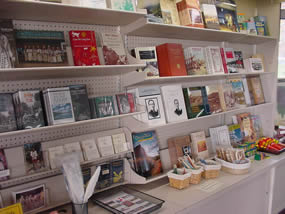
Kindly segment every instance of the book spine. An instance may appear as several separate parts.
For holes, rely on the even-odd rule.
[[[225,57],[224,48],[220,48],[221,57],[223,65],[224,70],[224,74],[225,72],[227,75],[228,72],[227,65]]]

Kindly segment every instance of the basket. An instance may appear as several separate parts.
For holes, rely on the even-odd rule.
[[[168,175],[169,181],[170,186],[177,189],[183,189],[188,187],[189,185],[189,177],[191,176],[191,172],[187,172],[186,174],[177,174],[173,173],[173,170],[172,170],[166,175]]]
[[[192,184],[199,184],[201,181],[201,177],[203,170],[203,168],[201,167],[198,169],[194,170],[190,170],[191,172],[191,176],[189,178],[189,183]]]
[[[222,166],[222,170],[231,174],[239,175],[248,173],[250,168],[251,164],[250,160],[246,158],[247,162],[248,163],[242,164],[234,164],[223,160],[218,158],[219,157],[215,157],[215,158]]]
[[[214,165],[208,165],[202,164],[204,169],[203,174],[202,172],[202,176],[206,179],[210,179],[217,178],[219,175],[219,173],[221,169],[221,164],[215,161],[211,160],[206,160],[206,162],[216,164]]]

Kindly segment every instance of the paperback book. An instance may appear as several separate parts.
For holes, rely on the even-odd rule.
[[[227,66],[228,73],[237,73],[238,71],[238,67],[236,63],[236,61],[235,54],[233,48],[224,48],[224,54]]]
[[[219,21],[220,25],[220,29],[224,31],[239,32],[239,26],[237,20],[236,5],[234,1],[232,0],[229,0],[225,1],[216,1],[216,5],[218,16]]]
[[[9,177],[9,171],[6,157],[5,153],[3,149],[0,149],[0,181],[4,181],[8,179]]]
[[[234,53],[236,61],[236,66],[239,73],[245,72],[245,69],[243,59],[243,55],[242,51],[234,51]]]
[[[195,160],[199,160],[199,158],[206,159],[209,157],[209,154],[206,141],[205,133],[204,131],[200,131],[200,132],[191,133],[191,146],[192,154]]]
[[[125,93],[123,94],[118,94],[116,95],[117,101],[119,112],[121,114],[126,114],[135,112],[135,107],[134,98],[132,93]]]
[[[244,91],[243,83],[242,79],[238,78],[236,79],[229,79],[229,83],[231,84],[235,99],[235,103],[236,107],[240,108],[248,106],[246,104],[246,103]]]
[[[162,13],[160,4],[160,0],[138,0],[137,3],[137,8],[142,9],[146,9],[147,11],[147,18],[149,22],[163,23]]]
[[[108,8],[109,8],[117,10],[134,11],[136,11],[135,1],[133,0],[107,0],[107,4]]]
[[[59,158],[64,154],[64,147],[62,146],[58,146],[54,147],[48,148],[48,152],[49,162],[50,168],[53,169],[61,167],[59,162]]]
[[[161,11],[162,13],[163,21],[165,24],[169,24],[180,25],[180,21],[177,9],[176,2],[175,0],[160,0]]]
[[[236,108],[237,108],[236,100],[235,99],[235,95],[233,90],[232,85],[230,82],[226,82],[226,83],[222,85],[223,90],[224,98],[225,105],[223,110],[226,111]]]
[[[207,68],[209,73],[212,74],[224,74],[223,64],[221,56],[220,49],[219,47],[206,47],[206,52]]]
[[[42,150],[41,143],[32,143],[28,144],[25,144],[24,147],[25,165],[27,175],[28,174],[30,174],[42,171],[45,169],[45,166],[43,158],[43,154]]]
[[[244,60],[244,65],[247,72],[264,72],[264,67],[262,59],[258,58],[249,58]]]
[[[247,32],[248,34],[257,35],[257,33],[256,26],[254,21],[248,21],[246,22],[247,28]]]
[[[79,142],[72,142],[74,143],[70,143],[64,144],[63,149],[64,147],[64,153],[75,153],[79,158],[80,162],[83,162],[84,160],[80,144]]]
[[[259,138],[263,137],[263,132],[262,123],[259,115],[251,115],[250,117],[252,121],[255,133],[256,133],[256,139],[261,139]]]
[[[208,85],[210,86],[206,86],[207,95],[209,107],[210,107],[210,111],[212,114],[219,113],[223,111],[222,106],[223,105],[225,105],[225,104],[221,102],[225,100],[222,98],[223,94],[221,92],[221,86],[219,85]]]
[[[106,156],[110,156],[114,154],[114,149],[113,145],[112,138],[111,136],[104,136],[102,137],[98,137],[97,140],[99,150],[102,157]]]
[[[100,96],[102,97],[97,97],[95,98],[96,108],[96,112],[97,118],[101,118],[115,115],[115,110],[114,101],[112,96]]]
[[[106,163],[106,164],[99,165],[101,166],[101,169],[97,184],[96,185],[96,189],[101,189],[111,186],[112,182],[111,165],[110,163]]]
[[[255,16],[254,19],[255,22],[262,22],[264,25],[264,34],[265,36],[269,36],[270,35],[268,25],[267,17],[265,16]]]
[[[117,161],[113,161],[111,162],[112,180],[112,184],[122,183],[124,180],[124,161],[122,160],[115,160]]]
[[[96,97],[88,97],[88,98],[90,109],[91,118],[94,119],[98,118],[97,117],[96,106]]]
[[[236,116],[238,124],[240,125],[243,137],[243,142],[252,142],[256,141],[257,138],[256,133],[254,129],[253,123],[251,119],[251,114],[249,113],[240,113],[242,114],[237,114]]]
[[[247,80],[248,88],[251,101],[251,103],[256,105],[260,104],[265,103],[265,100],[262,85],[260,78],[261,77],[248,77]]]
[[[95,160],[96,159],[100,158],[100,155],[96,144],[94,139],[86,139],[81,142],[81,146],[82,148],[85,161]]]
[[[220,28],[218,16],[216,6],[213,4],[201,4],[201,9],[203,13],[204,21],[206,28],[215,29],[219,30]]]
[[[124,133],[118,133],[120,134],[116,134],[112,135],[112,139],[114,150],[116,154],[119,153],[125,152],[128,151],[128,145],[126,141],[126,138]]]
[[[216,151],[216,147],[218,146],[222,146],[231,147],[231,144],[229,131],[228,126],[224,125],[225,126],[214,127],[216,128],[211,128],[209,129],[211,140],[212,146],[214,151]]]
[[[7,132],[17,130],[17,126],[15,112],[13,103],[13,99],[11,94],[0,93],[0,133],[3,132]]]
[[[238,124],[235,124],[231,125],[227,128],[229,128],[229,131],[231,143],[236,144],[241,144],[243,140],[243,137],[240,125]]]
[[[184,53],[186,68],[188,76],[189,75],[204,75],[208,73],[207,71],[205,55],[205,49],[201,47],[189,47],[184,49]]]
[[[156,131],[146,131],[148,132],[134,133],[132,134],[134,151],[135,167],[138,174],[144,177],[148,177],[156,175],[161,173],[162,171],[162,165],[159,152],[159,148],[157,136],[155,132]]]

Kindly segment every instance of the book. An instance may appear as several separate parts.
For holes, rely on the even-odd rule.
[[[176,2],[175,0],[160,0],[161,14],[162,12],[163,21],[165,24],[169,24],[180,25],[180,21],[177,9]]]
[[[22,146],[18,146],[16,147],[6,148],[5,147],[4,152],[8,166],[9,169],[11,169],[7,176],[9,176],[9,178],[15,178],[19,177],[24,176],[26,175],[25,160],[24,150]],[[2,173],[5,173],[5,171],[2,171]]]
[[[262,123],[259,115],[250,115],[250,117],[252,121],[254,130],[256,134],[256,138],[257,140],[261,138],[262,136],[263,138],[263,132]]]
[[[243,137],[243,142],[252,142],[256,141],[256,135],[251,118],[251,114],[249,113],[241,113],[236,115],[237,121],[241,128],[242,133]]]
[[[265,103],[265,100],[262,85],[260,78],[261,77],[248,77],[247,80],[248,88],[251,100],[251,103],[256,105],[260,104]]]
[[[24,149],[25,163],[26,173],[29,174],[30,174],[42,171],[45,169],[45,164],[44,164],[42,148],[41,143],[31,143],[29,144],[24,144]]]
[[[208,103],[208,99],[206,89],[205,87],[191,87],[187,88],[183,88],[183,93],[186,107],[188,119],[204,116],[210,114],[210,107]]]
[[[156,48],[154,47],[138,47],[134,49],[133,48],[132,55],[141,61],[145,62],[146,63],[146,67],[142,68],[140,71],[146,73],[148,77],[159,77],[159,73],[158,66]]]
[[[256,26],[254,21],[248,21],[246,22],[247,28],[246,26],[247,32],[248,34],[257,35],[257,33]]]
[[[110,163],[106,163],[106,164],[99,165],[101,166],[101,169],[97,184],[96,185],[96,189],[101,189],[111,186],[112,182],[111,165]]]
[[[81,170],[83,178],[84,189],[85,188],[86,188],[88,184],[90,179],[91,179],[91,168],[85,168],[81,169]]]
[[[186,68],[188,76],[189,75],[203,75],[208,73],[207,71],[205,55],[205,51],[204,48],[200,47],[189,47],[184,49],[184,53]]]
[[[12,195],[13,199],[13,203],[21,203],[22,207],[24,213],[26,213],[38,210],[39,209],[45,207],[46,203],[46,192],[45,185],[43,184],[30,188],[15,192],[13,190]]]
[[[264,36],[270,36],[268,25],[267,17],[265,16],[255,16],[254,19],[255,22],[262,22],[264,26]]]
[[[104,137],[99,137],[97,138],[97,142],[98,148],[102,157],[107,156],[113,155],[114,154],[114,150],[113,146],[112,137],[110,136],[102,136]]]
[[[253,99],[252,101],[253,97],[251,96],[250,95],[249,88],[248,86],[247,79],[246,77],[242,77],[243,86],[244,90],[245,102],[247,106],[251,106],[253,103]]]
[[[220,49],[221,48],[213,46],[211,47],[207,47],[205,48],[207,64],[208,73],[213,74],[224,74],[223,64],[221,56]]]
[[[134,0],[107,0],[107,4],[108,8],[110,8],[116,10],[134,11],[136,11],[136,8]]]
[[[172,122],[187,120],[187,113],[185,105],[185,103],[182,90],[181,85],[169,85],[167,86],[161,86],[161,91],[163,99],[164,107],[166,115],[167,122],[171,123]]]
[[[96,144],[94,139],[87,139],[82,141],[81,142],[81,146],[82,148],[85,161],[95,160],[96,159],[100,158],[100,155]]]
[[[4,181],[8,179],[9,177],[9,173],[10,175],[7,163],[7,161],[5,153],[3,149],[0,149],[0,181]]]
[[[133,94],[131,93],[125,93],[123,94],[118,94],[116,95],[117,101],[119,112],[121,114],[126,114],[135,112],[135,107]]]
[[[112,135],[112,139],[114,150],[116,154],[119,153],[125,152],[128,151],[128,145],[126,141],[126,138],[124,133],[118,133],[120,134],[116,134]]]
[[[15,94],[13,94],[13,97],[17,122],[18,129],[26,129],[37,128],[45,126],[44,114],[43,111],[41,99],[40,91],[36,90],[32,90],[30,91],[19,91]]]
[[[132,134],[134,153],[134,159],[136,171],[138,174],[144,177],[148,177],[156,175],[161,173],[162,171],[162,165],[159,152],[159,148],[157,136],[155,131],[146,131],[148,132],[132,133]]]
[[[221,86],[219,85],[208,85],[207,87],[206,85],[206,90],[207,94],[208,102],[210,108],[210,112],[213,114],[222,112],[223,111],[222,106],[222,101],[224,101],[223,98],[220,97],[224,95],[221,92]]]
[[[187,75],[186,70],[184,56],[183,49],[181,44],[170,43],[166,43],[155,47],[156,48],[158,60],[159,74],[161,77],[166,76],[183,76]]]
[[[18,58],[18,62],[19,62],[17,67],[41,67],[62,66],[67,66],[68,64],[65,39],[63,31],[53,31],[17,30],[16,33],[16,45]]]
[[[227,68],[227,64],[225,55],[224,48],[220,48],[221,57],[224,71],[225,74],[228,74],[229,72]]]
[[[64,151],[64,153],[76,153],[76,155],[78,155],[80,162],[83,162],[84,160],[80,144],[79,142],[74,142],[72,143],[65,144],[63,145]]]
[[[249,58],[244,60],[244,65],[247,72],[264,72],[264,68],[262,60],[259,58]]]
[[[265,30],[265,25],[263,21],[255,21],[255,24],[257,35],[264,36],[265,36],[266,28]]]
[[[224,31],[239,32],[239,26],[237,21],[236,6],[235,2],[231,0],[227,1],[216,1],[216,5],[220,27],[221,30]]]
[[[177,8],[180,20],[181,25],[193,27],[197,27],[204,28],[204,24],[201,9],[200,11],[200,7],[199,0],[183,0],[178,2],[177,3]]]
[[[107,5],[106,0],[89,0],[87,1],[80,1],[80,5],[86,7],[98,8],[105,9],[107,8]]]
[[[127,57],[122,38],[121,34],[117,33],[101,33],[101,44],[103,52],[104,60],[104,64],[107,65],[124,65],[128,64],[128,60]],[[113,1],[133,1],[131,0],[110,0]]]
[[[95,98],[96,108],[96,114],[97,118],[99,118],[111,116],[115,115],[115,110],[113,98],[112,96],[100,96],[102,97],[97,97]]]
[[[2,19],[0,19],[0,35],[1,41],[0,60],[0,69],[10,68],[14,68],[16,65],[18,61],[17,60],[16,46],[15,37],[15,32],[14,32],[12,20]]]
[[[201,131],[199,132],[192,133],[190,134],[191,138],[191,148],[192,154],[195,160],[199,160],[200,158],[205,159],[207,159],[209,156],[209,154],[206,141],[205,133],[204,131]]]
[[[236,78],[238,79],[230,79],[228,80],[232,87],[232,90],[234,94],[235,100],[235,106],[239,108],[246,107],[246,105],[247,107],[245,98],[243,82],[241,78]]]
[[[15,203],[17,204],[12,204],[14,205],[7,206],[3,208],[3,206],[1,206],[0,213],[1,214],[12,214],[10,213],[17,214],[23,214],[23,211],[21,203]]]
[[[95,33],[94,31],[69,31],[69,36],[72,49],[73,58],[74,62],[74,65],[79,66],[89,66],[100,65],[99,57],[97,47]]]
[[[192,156],[191,152],[190,141],[190,136],[181,136],[177,137],[170,138],[167,140],[169,155],[171,163],[171,166],[175,165],[173,164],[178,164],[178,158],[187,155]]]
[[[142,9],[146,9],[147,13],[147,20],[150,22],[163,23],[162,13],[161,11],[160,0],[138,0],[137,3],[137,8]]]
[[[111,164],[112,184],[115,184],[124,182],[124,160],[114,160],[116,161],[112,161]]]
[[[149,86],[147,87],[140,87],[133,90],[129,90],[129,92],[134,92],[136,99],[136,103],[139,105],[144,106],[145,112],[137,116],[136,119],[137,119],[145,123],[150,126],[153,126],[162,125],[166,123],[165,114],[162,101],[160,87],[158,86]]]
[[[60,88],[53,88],[47,89],[43,91],[45,102],[45,108],[49,119],[48,121],[49,125],[54,125],[66,123],[75,122],[72,101],[69,87],[64,87]]]
[[[228,126],[224,125],[225,126],[221,126],[213,128],[209,128],[209,131],[211,139],[211,143],[214,151],[216,151],[216,147],[218,146],[222,146],[231,147],[230,135],[229,134]]]
[[[97,117],[96,108],[96,97],[88,97],[88,98],[90,109],[91,118],[94,119],[98,118]]]
[[[0,133],[2,132],[6,132],[13,131],[17,130],[17,126],[15,112],[14,108],[12,95],[7,93],[0,93]]]
[[[228,125],[230,137],[231,143],[236,144],[241,144],[243,140],[242,132],[239,124],[234,124],[229,126]]]
[[[80,85],[73,85],[69,86],[71,97],[75,121],[79,121],[91,119],[91,115],[87,92],[86,85],[82,84]]]
[[[64,154],[64,147],[62,146],[58,146],[54,147],[48,148],[48,153],[50,168],[53,169],[60,167],[61,167],[59,162],[59,158]]]
[[[224,108],[222,104],[223,111],[226,111],[231,110],[237,108],[236,99],[235,101],[235,96],[231,83],[227,81],[228,82],[224,82],[226,83],[222,85],[222,88],[224,96],[224,101],[225,105]]]
[[[234,51],[234,53],[236,61],[236,67],[239,73],[245,72],[245,69],[243,59],[243,55],[242,51]]]
[[[233,48],[224,48],[224,53],[227,66],[228,73],[237,73],[238,71],[236,61],[235,54]]]
[[[204,21],[206,28],[215,29],[219,30],[220,28],[218,17],[216,6],[213,4],[201,4],[201,9],[203,13],[203,14]]]

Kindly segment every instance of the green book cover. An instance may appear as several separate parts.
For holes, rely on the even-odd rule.
[[[98,118],[106,117],[115,115],[115,110],[114,106],[113,97],[111,96],[100,96],[102,97],[97,97],[95,98],[96,108],[96,113]]]

